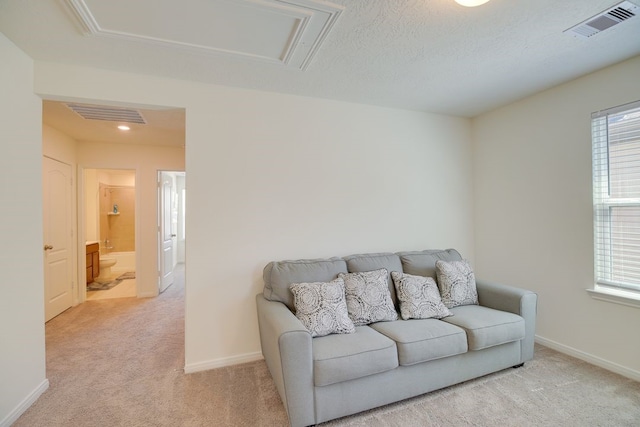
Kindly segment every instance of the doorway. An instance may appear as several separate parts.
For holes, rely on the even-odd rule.
[[[89,267],[86,258],[86,241],[92,241],[99,243],[106,244],[97,231],[91,236],[85,236],[85,221],[94,221],[94,229],[99,230],[97,219],[85,218],[85,200],[84,170],[135,170],[135,214],[138,220],[135,224],[135,249],[118,250],[112,252],[130,252],[129,259],[135,257],[135,264],[132,269],[123,272],[135,272],[136,296],[140,298],[149,298],[157,296],[159,292],[158,282],[157,215],[158,211],[157,190],[157,170],[184,171],[186,114],[183,108],[146,105],[118,105],[109,102],[69,99],[67,100],[43,100],[43,154],[70,163],[77,191],[72,191],[73,206],[74,258],[73,266],[74,278],[73,305],[82,304],[86,299],[86,275],[90,266],[92,274],[99,275],[99,267],[94,273],[93,256]],[[120,120],[113,120],[124,115],[138,118],[136,123]],[[125,265],[122,259],[113,266],[114,272]],[[117,220],[123,220],[123,210]]]
[[[185,252],[184,248],[186,239],[185,232],[186,195],[185,172],[181,171],[158,171],[158,263],[159,269],[158,288],[160,293],[167,289],[174,281],[174,270],[178,264],[185,264]]]
[[[127,169],[83,169],[84,185],[84,233],[86,245],[86,300],[91,300],[133,297],[137,296],[136,275],[136,231],[137,227],[136,192],[136,171]]]

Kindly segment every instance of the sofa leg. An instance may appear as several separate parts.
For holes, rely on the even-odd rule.
[[[523,363],[516,365],[515,365],[511,368],[515,369],[520,368],[524,366],[524,361]]]

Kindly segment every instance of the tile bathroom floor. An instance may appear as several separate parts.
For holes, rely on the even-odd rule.
[[[86,296],[86,301],[93,300],[98,300],[118,298],[132,297],[136,297],[136,279],[128,279],[122,281],[122,282],[109,290],[105,290],[87,291]]]

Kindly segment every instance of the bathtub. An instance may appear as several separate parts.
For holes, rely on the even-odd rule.
[[[132,272],[136,271],[136,254],[135,250],[130,252],[111,252],[106,255],[106,257],[116,259],[116,264],[112,267],[112,271],[117,273]]]

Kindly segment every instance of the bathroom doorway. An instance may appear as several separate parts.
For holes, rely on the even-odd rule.
[[[124,169],[84,169],[84,205],[86,252],[86,300],[132,297],[137,296],[136,272],[136,171]]]
[[[159,293],[165,290],[174,282],[174,269],[180,264],[185,264],[185,220],[186,200],[185,171],[158,171],[158,260],[159,276],[158,281]]]

